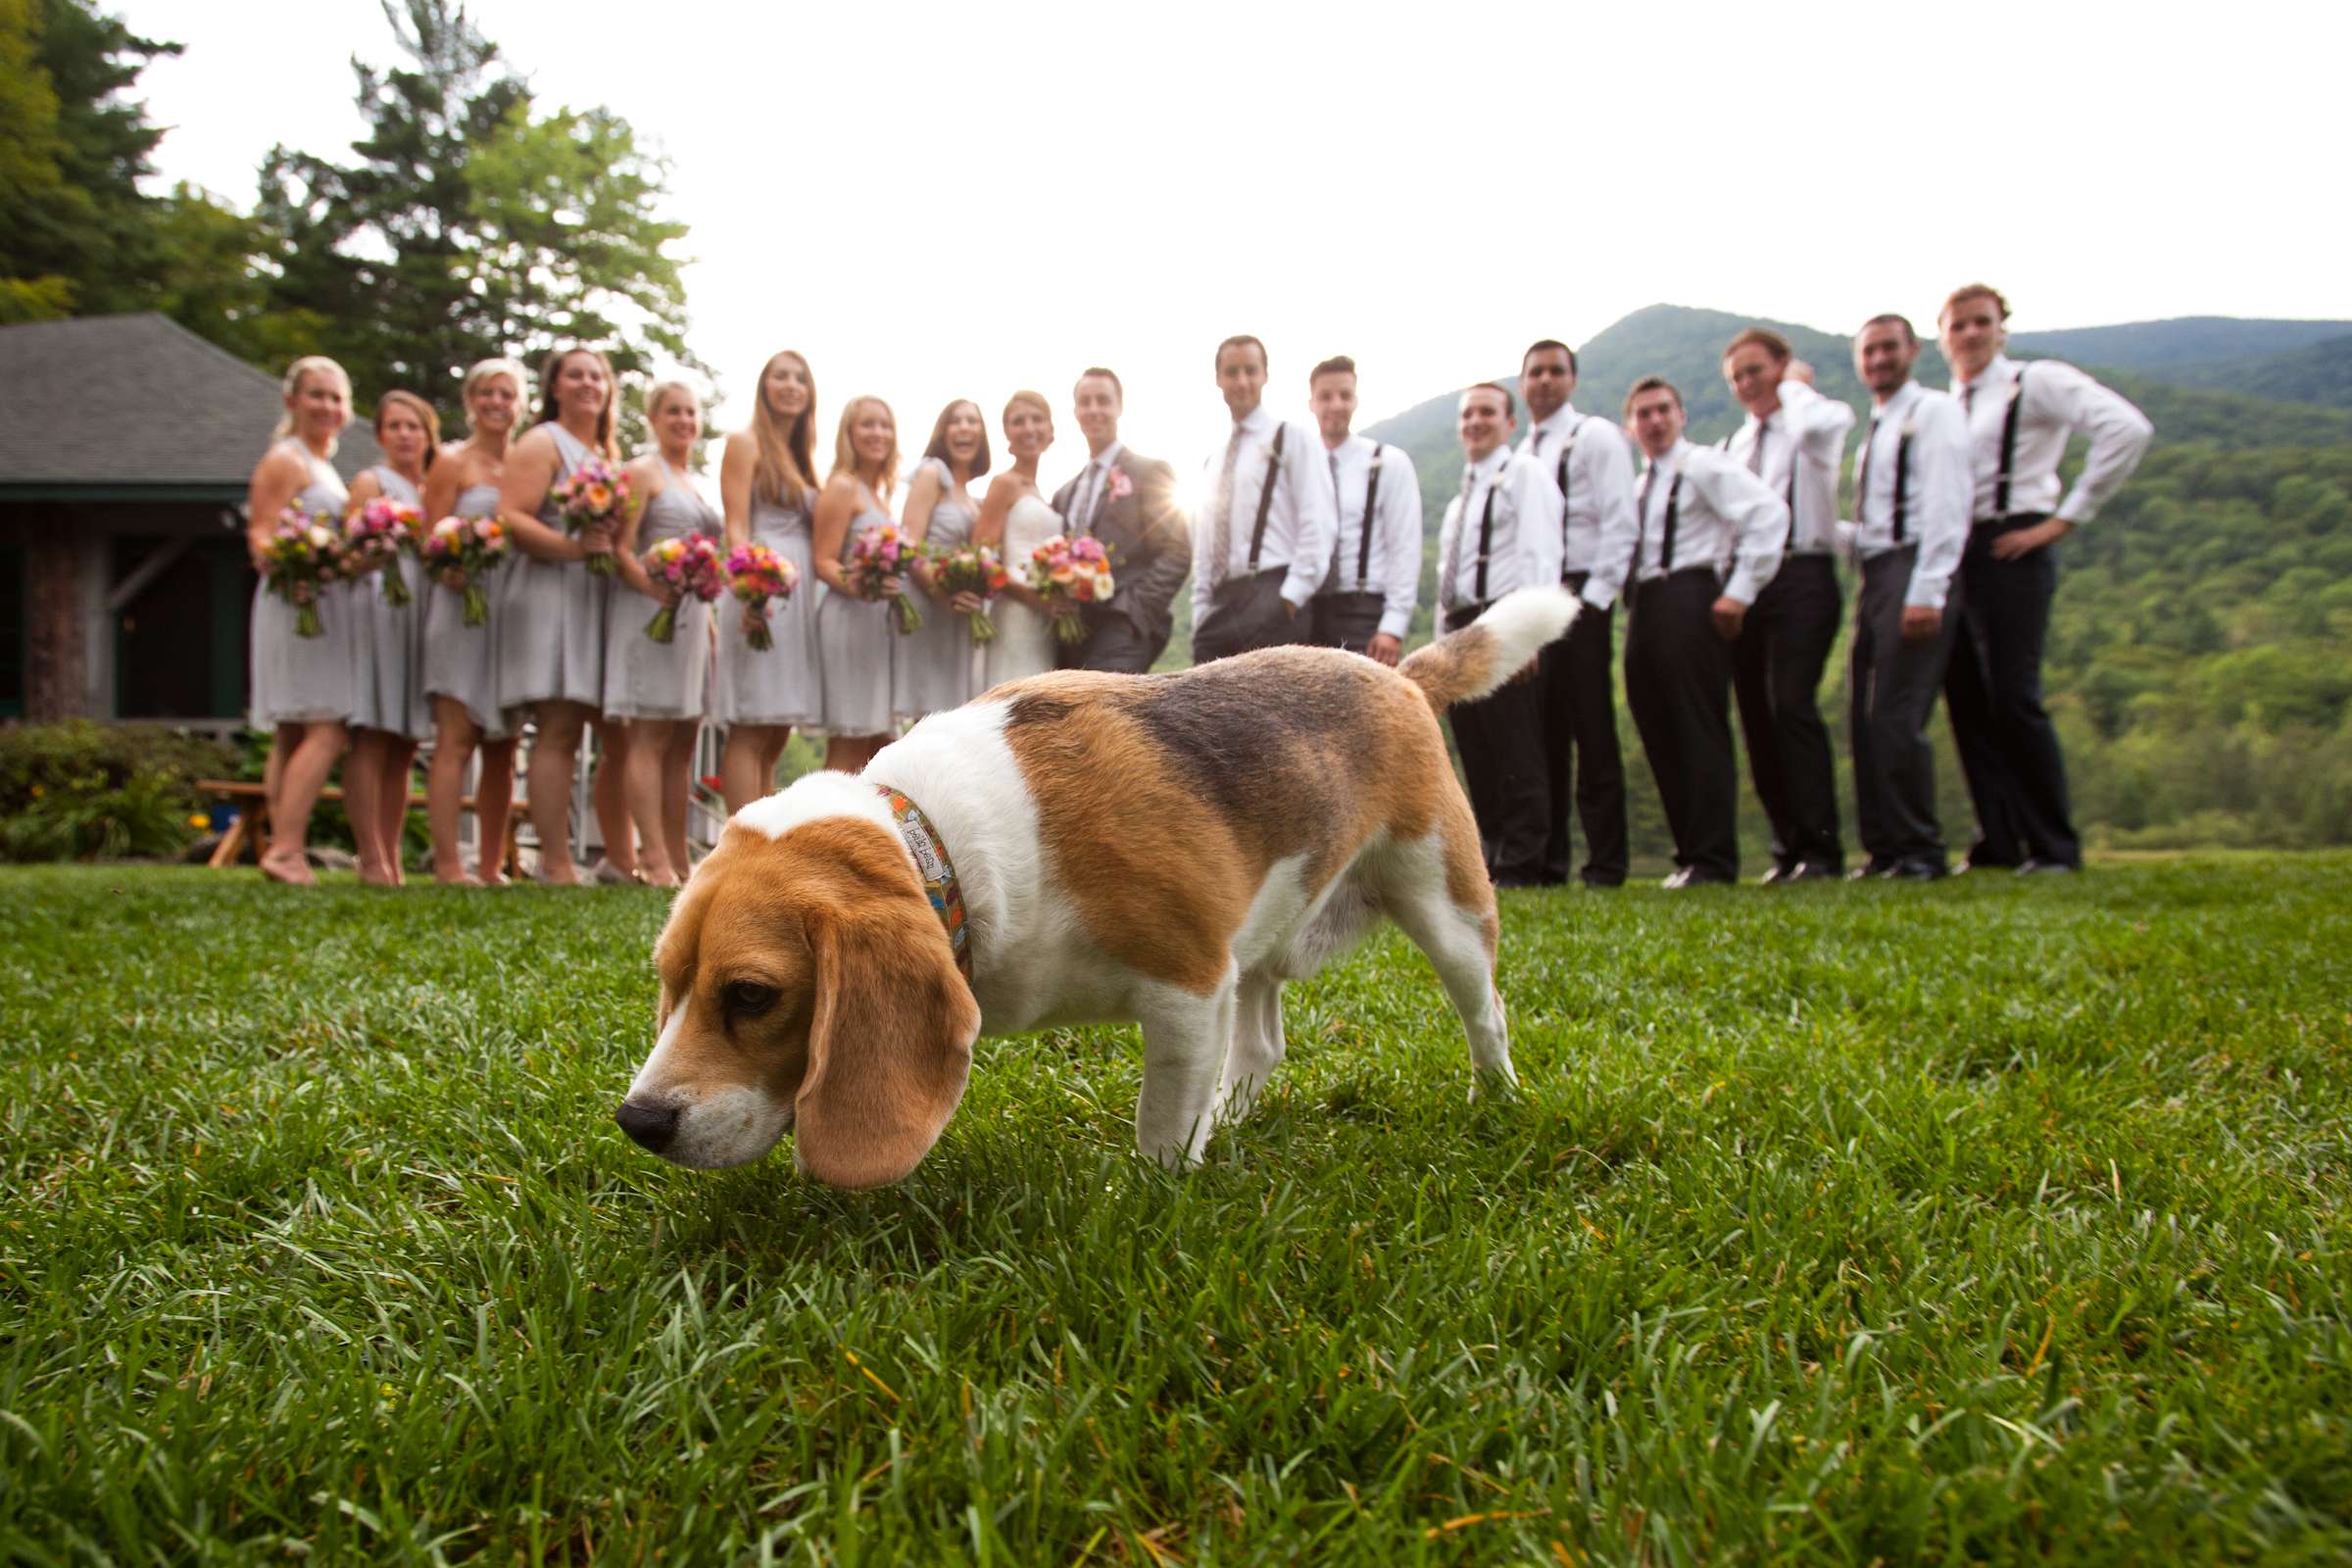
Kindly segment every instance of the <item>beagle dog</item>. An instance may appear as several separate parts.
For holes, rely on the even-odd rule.
[[[615,1116],[634,1141],[678,1165],[724,1168],[760,1158],[789,1130],[804,1173],[839,1188],[871,1188],[905,1178],[926,1154],[960,1102],[977,1037],[1085,1021],[1139,1021],[1146,1064],[1136,1117],[1139,1152],[1176,1168],[1197,1163],[1215,1125],[1244,1113],[1285,1053],[1280,989],[1349,948],[1385,913],[1427,955],[1462,1021],[1477,1073],[1515,1083],[1494,971],[1498,926],[1477,828],[1437,720],[1447,705],[1491,694],[1568,628],[1578,604],[1564,588],[1508,594],[1470,626],[1414,653],[1396,669],[1340,650],[1284,646],[1157,676],[1063,670],[1002,685],[962,708],[924,718],[858,774],[816,773],[740,810],[676,900],[656,951],[660,987],[656,1042]]]

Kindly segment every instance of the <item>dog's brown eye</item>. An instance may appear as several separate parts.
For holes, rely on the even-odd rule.
[[[749,981],[739,981],[728,984],[722,992],[723,1004],[730,1014],[740,1017],[755,1016],[767,1010],[778,1001],[779,993],[775,988]]]

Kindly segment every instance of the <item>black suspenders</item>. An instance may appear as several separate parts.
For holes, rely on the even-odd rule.
[[[1563,559],[1562,581],[1567,577],[1565,543],[1571,519],[1571,506],[1572,482],[1571,460],[1576,443],[1586,416],[1580,416],[1567,433],[1557,461],[1555,471],[1555,485],[1561,494],[1562,504]]]
[[[2026,366],[2021,364],[2014,379],[2005,414],[1994,501],[1994,515],[1996,519],[2007,516],[2010,498],[2015,446],[2019,428],[2025,379]]]
[[[1908,459],[1912,431],[1907,417],[1898,437],[1891,526],[1891,544],[1899,547],[1906,542]],[[1865,504],[1870,456],[1883,416],[1873,416],[1857,473],[1855,502],[1857,514],[1861,512]]]
[[[1507,456],[1503,467],[1499,468],[1490,483],[1482,512],[1473,603],[1483,607],[1487,602],[1487,584],[1493,518],[1495,497],[1508,466]]]
[[[1367,490],[1360,531],[1358,561],[1358,592],[1367,591],[1368,570],[1376,514],[1377,495],[1385,450],[1377,442],[1368,474]]]
[[[1272,496],[1278,483],[1287,424],[1278,422],[1271,446],[1269,460],[1257,507],[1250,547],[1248,571],[1251,575],[1257,574],[1264,534],[1267,526]]]

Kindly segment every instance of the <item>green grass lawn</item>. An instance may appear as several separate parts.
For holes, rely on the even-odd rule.
[[[1131,1031],[1066,1031],[984,1044],[963,1107],[915,1178],[871,1196],[815,1189],[784,1157],[717,1175],[667,1168],[623,1140],[610,1114],[649,1041],[660,894],[265,889],[250,873],[91,866],[0,875],[0,1556],[26,1561],[338,1560],[1787,1563],[2008,1559],[2341,1561],[2352,1548],[2352,1357],[2344,1205],[2352,1172],[2352,856],[2113,863],[2077,880],[1970,877],[1939,886],[1505,896],[1503,976],[1524,1095],[1468,1106],[1465,1046],[1426,963],[1392,932],[1289,999],[1292,1054],[1260,1111],[1185,1178],[1130,1156],[1141,1047]]]

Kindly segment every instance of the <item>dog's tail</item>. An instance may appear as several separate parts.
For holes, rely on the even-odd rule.
[[[1502,686],[1546,645],[1565,634],[1581,611],[1581,600],[1563,585],[1518,589],[1495,602],[1467,628],[1442,637],[1403,660],[1398,671],[1421,688],[1432,706],[1441,712],[1454,704],[1484,698]]]

